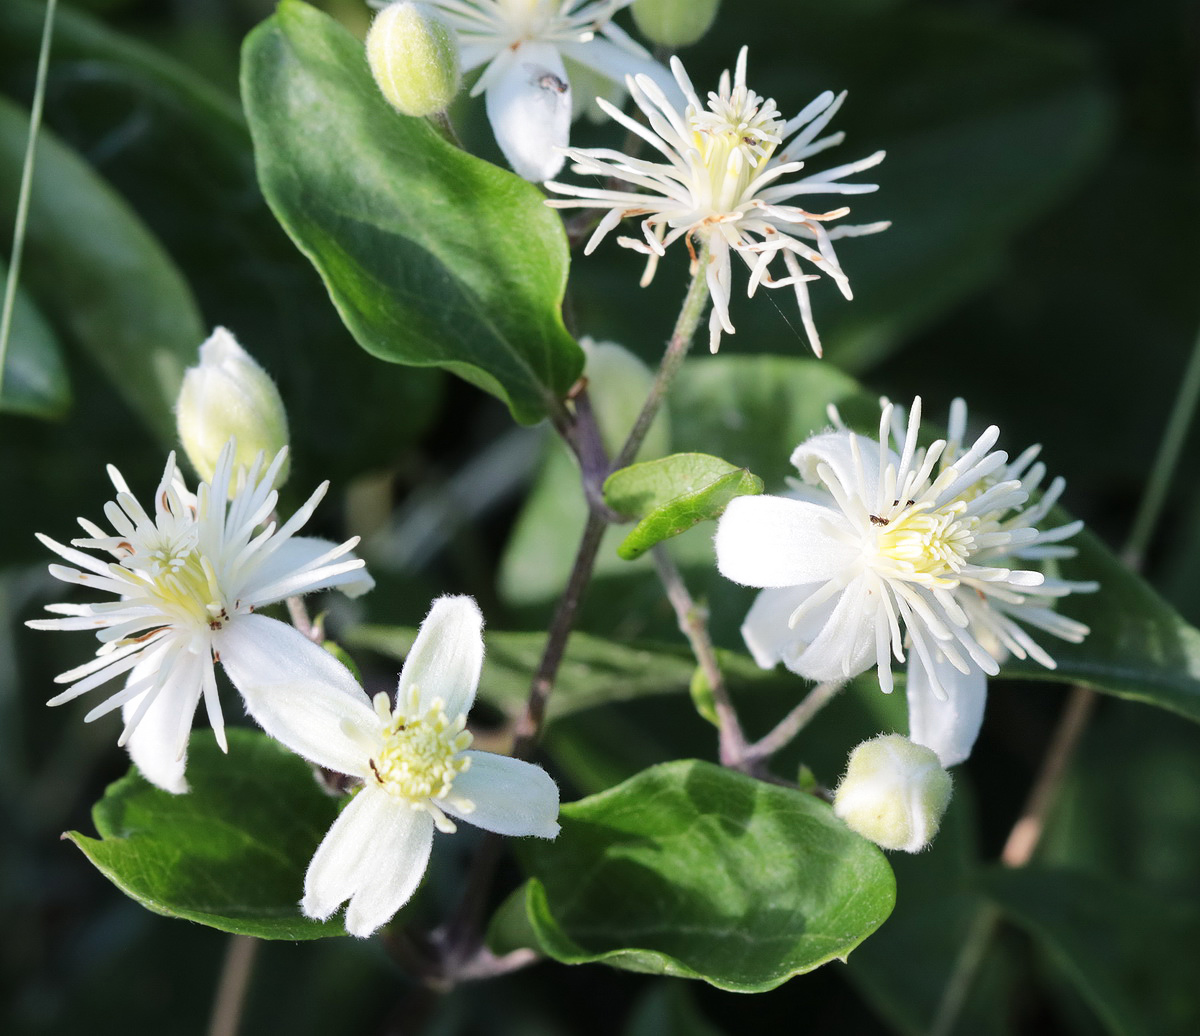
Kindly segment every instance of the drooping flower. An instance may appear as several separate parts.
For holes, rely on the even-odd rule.
[[[363,786],[338,817],[316,851],[306,875],[302,911],[308,916],[325,920],[349,899],[344,927],[352,934],[365,937],[388,921],[413,895],[427,866],[434,830],[454,832],[454,817],[503,835],[554,838],[558,831],[558,788],[541,767],[509,757],[469,749],[471,734],[465,730],[466,717],[475,697],[483,660],[482,614],[471,597],[444,597],[434,601],[400,673],[395,704],[382,692],[371,702],[344,666],[334,675],[249,688],[247,697],[262,705],[254,713],[268,734],[319,766],[361,779]]]
[[[214,665],[219,658],[240,691],[247,680],[278,679],[278,672],[324,671],[330,655],[288,624],[255,613],[255,608],[331,586],[355,596],[374,585],[362,562],[350,553],[358,538],[337,545],[324,539],[296,536],[326,492],[324,482],[289,520],[277,526],[275,480],[287,454],[281,449],[265,470],[262,455],[247,470],[244,488],[231,493],[236,445],[230,440],[219,457],[213,479],[189,493],[171,453],[149,512],[141,506],[115,467],[107,469],[118,495],[104,509],[111,531],[80,517],[86,535],[67,546],[39,533],[39,541],[71,564],[49,566],[55,578],[114,595],[110,602],[47,605],[59,618],[29,621],[36,630],[93,630],[101,644],[94,659],[55,678],[68,687],[47,703],[56,706],[121,677],[124,685],[85,715],[87,723],[121,707],[125,723],[120,739],[143,775],[159,787],[178,794],[185,791],[186,750],[193,717],[201,697],[220,747],[227,749]]]
[[[800,444],[791,457],[802,479],[791,496],[740,497],[731,503],[717,526],[716,546],[719,570],[735,582],[763,588],[741,628],[751,655],[766,669],[780,663],[814,681],[844,679],[875,665],[882,690],[892,690],[891,660],[907,661],[910,728],[913,740],[935,750],[945,767],[966,759],[981,725],[987,678],[1010,653],[1053,669],[1055,660],[1022,628],[1025,624],[1071,642],[1081,642],[1089,628],[1054,611],[1054,602],[1070,593],[1097,589],[1095,584],[1058,579],[1023,565],[1029,560],[1070,557],[1075,550],[1062,544],[1083,526],[1077,521],[1043,531],[1036,528],[1062,493],[1065,481],[1056,478],[1036,503],[1029,502],[1046,475],[1033,446],[1013,461],[993,447],[1000,433],[994,425],[964,449],[966,409],[960,399],[952,406],[949,437],[923,449],[916,444],[922,408],[918,397],[906,421],[884,400],[878,442],[840,426]]]
[[[517,174],[538,183],[556,174],[562,166],[573,111],[570,81],[563,59],[578,63],[604,80],[620,83],[627,74],[642,73],[666,79],[665,71],[611,19],[633,0],[426,0],[457,34],[463,73],[485,66],[470,94],[484,93],[487,113],[498,145]]]
[[[836,238],[874,233],[887,228],[886,222],[828,228],[824,225],[849,213],[846,207],[815,213],[788,202],[806,194],[860,194],[877,190],[877,185],[844,182],[844,178],[879,164],[885,152],[834,168],[781,182],[804,167],[804,160],[843,141],[844,133],[820,136],[847,96],[822,93],[790,121],[783,118],[772,99],[764,99],[746,86],[746,48],[741,49],[732,81],[727,70],[704,105],[679,60],[673,58],[670,66],[688,104],[681,114],[655,82],[643,74],[628,79],[630,94],[649,121],[649,130],[602,99],[597,101],[611,117],[654,149],[665,161],[640,160],[610,149],[567,149],[575,172],[586,176],[621,179],[632,186],[626,190],[548,182],[546,188],[573,198],[547,201],[552,207],[608,209],[584,249],[589,255],[624,216],[641,216],[641,238],[619,237],[618,244],[649,256],[641,284],[648,285],[667,246],[683,237],[692,256],[693,274],[699,261],[697,243],[708,247],[709,259],[705,275],[712,303],[709,326],[711,350],[716,353],[722,332],[735,332],[730,319],[731,253],[738,253],[749,267],[748,296],[759,287],[793,287],[808,339],[816,355],[821,355],[820,339],[813,321],[807,282],[828,274],[848,300],[853,294],[832,245]],[[787,275],[777,279],[769,270],[776,257],[782,259]],[[810,263],[814,273],[804,273],[800,260]]]

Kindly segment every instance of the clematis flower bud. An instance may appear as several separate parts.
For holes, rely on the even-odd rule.
[[[951,776],[941,765],[936,753],[897,734],[878,736],[861,744],[850,755],[847,771],[835,793],[834,811],[852,830],[886,849],[917,852],[925,848],[936,834],[952,792]]]
[[[180,440],[193,467],[202,480],[211,482],[222,451],[231,438],[237,439],[232,471],[245,471],[261,451],[269,461],[289,442],[286,411],[278,390],[268,374],[239,344],[228,330],[219,326],[200,347],[200,364],[186,371],[176,406],[177,428]],[[288,475],[286,459],[276,479],[275,486],[282,485]]]
[[[671,48],[677,48],[696,43],[708,30],[714,21],[719,0],[636,0],[632,8],[633,18],[640,32],[652,42]]]
[[[458,45],[454,33],[423,5],[406,1],[389,4],[374,18],[366,39],[366,51],[369,65],[376,82],[387,101],[404,115],[421,117],[444,111],[459,89],[460,69]]]

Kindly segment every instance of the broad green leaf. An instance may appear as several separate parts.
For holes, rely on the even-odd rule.
[[[720,517],[730,500],[738,496],[762,493],[764,483],[749,471],[707,454],[684,453],[629,466],[613,473],[604,484],[605,501],[615,510],[641,519],[618,548],[618,555],[627,560],[633,560],[662,540],[678,535],[700,522]]]
[[[66,834],[104,875],[132,898],[156,913],[188,919],[228,932],[270,939],[310,939],[345,934],[337,921],[317,922],[301,916],[298,905],[309,860],[337,813],[337,802],[320,790],[307,763],[257,731],[229,729],[229,756],[223,755],[208,732],[192,734],[188,763],[189,793],[176,796],[152,786],[135,771],[111,785],[92,811],[98,840],[73,831]]]
[[[559,838],[540,846],[529,840],[517,849],[530,875],[526,910],[543,952],[565,963],[603,962],[628,970],[702,979],[724,990],[765,991],[833,959],[844,958],[886,919],[894,904],[895,888],[890,868],[879,849],[845,829],[825,803],[801,793],[761,782],[704,762],[683,760],[657,766],[604,793],[562,807]]]
[[[721,1031],[705,1018],[694,1003],[690,987],[683,984],[664,980],[653,985],[641,998],[633,1009],[621,1036],[721,1036]]]
[[[243,96],[251,128],[262,189],[278,219],[320,273],[344,322],[364,349],[382,359],[415,366],[442,366],[505,400],[519,422],[534,423],[556,408],[583,368],[583,353],[563,327],[560,309],[569,257],[561,223],[532,184],[447,144],[426,120],[401,117],[384,101],[369,73],[361,44],[327,16],[298,0],[284,0],[274,15],[249,35],[243,53]]]
[[[18,286],[3,379],[3,392],[0,398],[0,412],[47,418],[62,416],[70,405],[70,388],[57,337],[26,293]],[[7,276],[4,264],[0,261],[0,297],[5,290]]]
[[[173,439],[173,407],[184,368],[191,363],[206,333],[190,291],[169,256],[123,200],[87,164],[43,127],[39,139],[35,183],[31,198],[26,255],[22,272],[23,284],[45,313],[54,313],[56,326],[85,348],[143,420],[165,440]],[[0,182],[18,183],[28,129],[28,114],[0,98]],[[15,213],[15,191],[0,196],[0,225],[10,226]]]
[[[1050,671],[1029,660],[1010,660],[1001,671],[1006,675],[1032,679],[1079,682],[1120,697],[1155,705],[1200,722],[1200,632],[1186,621],[1142,579],[1133,573],[1086,529],[1070,541],[1079,549],[1078,557],[1062,562],[1063,573],[1067,578],[1099,581],[1099,592],[1088,594],[1073,594],[1058,604],[1062,612],[1089,625],[1091,631],[1081,644],[1066,644],[1044,634],[1038,638],[1058,664]]]
[[[1100,1018],[1106,1031],[1116,1036],[1166,1036],[1200,1030],[1200,1000],[1196,995],[1195,948],[1200,937],[1200,911],[1195,903],[1172,902],[1169,908],[1152,891],[1085,872],[1028,868],[992,872],[983,876],[982,887],[1004,911],[1007,918],[1032,936]]]

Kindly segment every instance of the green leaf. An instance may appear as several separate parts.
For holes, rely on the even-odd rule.
[[[151,785],[135,771],[111,785],[92,811],[99,840],[73,831],[66,834],[107,878],[146,908],[157,913],[192,920],[224,931],[270,939],[299,940],[346,934],[338,921],[318,922],[301,916],[298,906],[308,863],[337,813],[337,801],[320,790],[307,763],[257,731],[229,729],[229,756],[223,755],[208,732],[192,735],[188,763],[189,793],[176,796]]]
[[[167,254],[124,201],[85,162],[43,127],[39,138],[35,184],[31,198],[23,285],[63,331],[85,348],[130,404],[154,431],[166,441],[174,439],[173,408],[184,368],[194,361],[205,331],[190,290]],[[28,129],[28,114],[0,98],[0,182],[18,183]],[[15,194],[0,199],[0,225],[13,225]]]
[[[583,353],[563,327],[560,310],[569,262],[562,224],[534,186],[445,142],[426,120],[401,117],[383,100],[369,72],[361,44],[327,16],[299,0],[283,0],[276,14],[251,33],[244,47],[243,90],[263,192],[281,224],[319,271],[344,322],[365,350],[390,362],[444,367],[503,399],[521,423],[534,423],[556,408],[583,368]]]
[[[1071,595],[1059,604],[1060,611],[1087,624],[1091,631],[1081,644],[1064,643],[1046,635],[1039,638],[1057,663],[1055,670],[1047,670],[1031,660],[1012,659],[1003,666],[1002,674],[1029,679],[1078,682],[1120,697],[1155,705],[1200,722],[1200,631],[1188,623],[1142,579],[1130,571],[1096,536],[1085,530],[1069,541],[1080,550],[1078,556],[1061,563],[1065,578],[1099,581],[1101,587],[1097,593]]]
[[[1056,871],[1027,868],[992,872],[983,876],[982,886],[1012,922],[1032,936],[1100,1018],[1106,1030],[1114,1036],[1166,1036],[1200,1029],[1200,1001],[1196,996],[1195,948],[1200,937],[1200,914],[1195,904],[1174,902],[1166,910],[1162,899],[1147,890],[1080,871]]]
[[[836,821],[828,805],[798,792],[761,782],[704,762],[683,760],[653,767],[614,789],[563,807],[559,838],[543,845],[525,841],[518,849],[531,875],[526,909],[542,950],[562,963],[604,962],[628,970],[702,979],[722,989],[750,992],[774,988],[791,977],[848,954],[886,919],[894,903],[895,885],[883,853]]]
[[[605,482],[603,489],[606,502],[616,511],[642,519],[618,548],[618,555],[627,560],[633,560],[662,540],[678,535],[700,522],[720,517],[730,500],[738,496],[760,494],[763,490],[763,482],[747,470],[707,454],[681,453],[627,467],[612,473]]]
[[[69,383],[56,336],[27,294],[19,286],[16,293],[10,337],[6,357],[0,408],[1,412],[48,418],[63,416],[69,407],[71,397]],[[0,297],[5,290],[7,275],[4,264],[0,261]]]

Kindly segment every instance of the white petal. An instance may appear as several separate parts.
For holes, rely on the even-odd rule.
[[[176,794],[187,793],[188,787],[185,777],[187,746],[195,713],[203,685],[194,665],[181,664],[182,671],[163,686],[126,741],[126,747],[134,764],[149,782],[164,790]],[[122,706],[122,715],[126,723],[139,711],[152,688]],[[138,665],[130,675],[129,684],[152,674],[147,668]],[[207,659],[196,659],[202,665]]]
[[[515,172],[528,180],[539,182],[552,178],[562,167],[565,157],[561,149],[568,144],[571,110],[571,95],[565,69],[556,48],[549,44],[528,42],[520,45],[510,66],[485,90],[486,110],[497,142]]]
[[[847,491],[859,497],[867,507],[875,506],[879,483],[880,446],[875,440],[846,431],[838,431],[815,436],[800,445],[792,454],[791,461],[806,482],[815,483],[821,481],[817,471],[818,464],[827,464]],[[885,450],[886,463],[899,467],[900,457],[890,448]],[[854,457],[855,444],[860,461],[856,463]]]
[[[910,653],[907,683],[910,739],[933,750],[945,768],[967,760],[981,727],[986,699],[986,674],[974,664],[970,665],[971,672],[965,675],[944,659],[935,662],[936,677],[947,697],[943,701],[936,692],[925,665],[915,651]]]
[[[556,784],[541,767],[509,757],[486,752],[470,751],[464,753],[471,761],[470,767],[455,779],[450,800],[438,800],[436,804],[446,812],[483,829],[510,836],[536,836],[553,839],[558,833],[559,794]],[[468,811],[454,805],[454,801],[461,798],[471,802],[475,808]]]
[[[789,617],[821,584],[806,584],[801,586],[765,589],[758,594],[740,630],[746,645],[757,664],[764,669],[771,669],[787,656],[797,657],[811,638],[803,639],[808,630],[789,628]]]
[[[428,708],[439,697],[450,720],[470,710],[479,683],[484,651],[482,631],[483,617],[474,599],[466,596],[447,596],[435,600],[402,667],[398,684],[398,702],[406,703],[411,687],[418,687],[422,709]]]
[[[317,537],[292,537],[279,544],[254,572],[254,586],[267,586],[279,582],[289,575],[299,571],[338,546],[335,542]],[[309,586],[304,592],[335,587],[349,597],[357,597],[371,590],[375,584],[374,580],[363,567],[350,572],[344,572],[316,581],[315,585]],[[355,553],[348,551],[338,559],[343,562],[355,560]]]
[[[595,36],[586,43],[563,43],[560,48],[563,55],[585,66],[601,76],[621,85],[623,97],[625,77],[644,74],[657,84],[669,101],[677,108],[683,108],[686,102],[682,92],[670,71],[660,63],[647,56],[634,53],[599,36]]]
[[[847,525],[845,517],[831,508],[808,502],[773,496],[746,496],[733,499],[719,521],[715,539],[718,567],[722,575],[740,584],[761,587],[780,587],[825,581],[841,573],[857,556],[857,548],[832,534],[838,525]]]
[[[231,680],[242,695],[249,713],[266,733],[310,761],[339,772],[366,778],[369,772],[370,745],[378,741],[381,723],[367,696],[349,671],[329,653],[286,624],[259,615],[246,615],[228,624],[215,638],[222,663]]]
[[[414,893],[426,869],[432,843],[433,823],[427,811],[415,810],[378,787],[366,786],[341,812],[315,853],[306,874],[302,910],[306,916],[325,920],[347,899],[351,899],[344,924],[348,932],[363,938],[390,920]]]
[[[806,615],[794,631],[802,639],[812,638],[807,647],[799,656],[785,659],[788,668],[808,679],[820,682],[851,678],[874,664],[876,643],[875,630],[877,622],[883,621],[876,608],[877,596],[867,593],[868,581],[860,577],[830,600]]]

